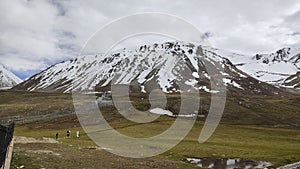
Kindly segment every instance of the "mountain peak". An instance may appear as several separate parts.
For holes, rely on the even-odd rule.
[[[279,62],[288,62],[296,64],[300,62],[300,50],[299,50],[296,48],[282,48],[273,53],[269,54],[256,54],[254,57],[254,59],[258,61],[262,61],[262,63],[267,64]]]
[[[8,70],[2,65],[0,63],[0,88],[10,88],[22,82],[23,81],[14,74]]]
[[[172,42],[158,43],[150,45],[141,45],[135,48],[125,48],[112,52],[108,56],[100,55],[95,55],[81,56],[75,59],[54,65],[42,72],[32,77],[14,88],[17,89],[32,91],[52,91],[61,92],[84,91],[88,92],[95,91],[105,92],[110,90],[110,85],[115,79],[114,84],[126,84],[124,85],[138,84],[136,89],[140,92],[146,92],[151,91],[151,86],[155,84],[165,93],[180,92],[179,85],[188,86],[197,90],[209,93],[219,92],[211,89],[210,78],[215,75],[209,75],[206,69],[207,64],[213,66],[219,63],[225,70],[216,70],[224,76],[221,80],[228,90],[235,92],[250,93],[267,94],[278,93],[279,90],[268,84],[262,83],[236,68],[236,66],[232,64],[230,60],[226,59],[227,55],[219,54],[212,48],[204,46],[195,46],[194,44],[177,41]]]
[[[300,48],[294,47],[289,48],[284,48],[280,49],[275,52],[268,54],[257,54],[253,56],[241,55],[237,54],[220,52],[219,50],[216,50],[217,53],[220,53],[229,59],[236,67],[244,72],[260,81],[268,83],[274,85],[278,87],[290,88],[299,89],[300,87],[296,85],[290,85],[291,83],[284,82],[292,78],[294,79],[298,77],[297,74],[300,70]]]

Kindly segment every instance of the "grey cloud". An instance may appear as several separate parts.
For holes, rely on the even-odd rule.
[[[290,35],[292,36],[299,36],[300,34],[300,32],[295,32]]]
[[[61,3],[63,1],[57,0],[53,0],[49,1],[57,8],[58,15],[60,16],[64,16],[66,14],[67,10]]]

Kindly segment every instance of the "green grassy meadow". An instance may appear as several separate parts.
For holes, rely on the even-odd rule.
[[[11,168],[16,169],[22,166],[32,169],[49,168],[83,168],[164,168],[168,169],[179,168],[200,168],[195,165],[187,163],[185,159],[190,157],[201,158],[240,158],[271,162],[273,164],[272,168],[300,161],[300,129],[299,125],[300,119],[300,95],[291,95],[282,97],[266,96],[247,96],[239,97],[228,95],[225,110],[220,124],[210,139],[206,142],[202,144],[198,143],[198,138],[202,128],[205,119],[198,119],[189,134],[176,146],[170,150],[160,155],[151,158],[139,159],[126,158],[117,156],[98,146],[87,136],[81,127],[76,115],[71,115],[34,122],[22,124],[17,124],[15,130],[15,136],[33,137],[31,138],[41,139],[42,137],[55,138],[55,132],[59,133],[59,143],[30,143],[24,144],[16,143],[14,146],[13,156]],[[47,93],[37,93],[13,91],[0,91],[0,118],[19,116],[20,117],[35,116],[37,111],[47,114],[58,112],[73,111],[72,98],[70,94]],[[140,124],[134,123],[124,118],[113,108],[104,108],[102,111],[104,116],[113,128],[123,134],[134,137],[147,137],[156,135],[161,133],[170,127],[176,118],[163,116],[150,123]],[[137,97],[133,97],[132,101],[136,108],[141,109],[148,106],[149,102],[144,99],[142,100]],[[209,96],[202,95],[203,111],[204,114],[208,112],[209,104],[210,100]],[[169,98],[168,107],[178,107],[178,96],[172,94]],[[66,138],[66,130],[72,130],[72,138]],[[80,130],[81,138],[75,138],[75,131]]]
[[[220,158],[241,158],[273,162],[275,168],[276,167],[298,161],[300,160],[300,131],[295,129],[288,129],[268,128],[251,125],[234,125],[221,123],[213,135],[206,143],[198,144],[198,139],[203,123],[198,121],[185,139],[179,144],[170,150],[158,156],[144,159],[134,159],[119,157],[112,154],[104,150],[98,150],[90,148],[96,146],[94,142],[88,138],[77,122],[75,117],[65,117],[60,119],[38,122],[29,124],[17,125],[15,133],[16,136],[22,136],[38,138],[45,137],[54,138],[56,132],[60,132],[59,144],[16,144],[12,164],[13,168],[23,165],[27,168],[98,168],[97,165],[106,168],[160,168],[164,165],[164,168],[200,168],[184,162],[184,159],[190,157],[203,158],[207,157]],[[155,121],[155,125],[150,124],[134,125],[127,121],[117,120],[111,122],[115,129],[124,134],[137,137],[147,137],[154,134],[153,129],[157,131],[161,130],[164,131],[166,127],[172,124],[173,119],[169,117],[161,117]],[[36,153],[30,152],[30,150],[47,150],[61,155],[44,154],[42,155]],[[72,138],[65,138],[65,131],[69,129],[73,132]],[[81,134],[81,138],[75,138],[74,132],[79,130]],[[71,120],[62,127],[60,122],[65,122]]]

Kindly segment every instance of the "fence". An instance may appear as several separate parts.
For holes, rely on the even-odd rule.
[[[0,125],[0,169],[9,169],[11,157],[13,143],[12,138],[13,140],[14,124],[17,124],[28,123],[32,122],[49,119],[57,118],[67,116],[76,113],[73,111],[66,111],[57,113],[42,114],[42,116],[39,112],[38,115],[24,117],[16,116],[9,116],[4,118],[0,118],[0,124],[4,124]],[[4,126],[2,126],[4,125],[8,125],[8,127]]]
[[[0,125],[0,168],[9,168],[10,164],[11,154],[11,149],[9,152],[9,145],[11,144],[13,137],[14,127],[14,123],[10,123],[8,126],[8,127]]]
[[[42,120],[51,119],[67,116],[76,113],[73,111],[65,111],[63,112],[53,113],[45,114],[41,114],[25,116],[22,117],[18,116],[9,116],[0,118],[0,124],[6,124],[6,125],[13,121],[14,123],[19,124],[34,122]]]

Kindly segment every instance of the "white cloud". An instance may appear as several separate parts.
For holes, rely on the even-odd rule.
[[[211,40],[213,44],[222,48],[232,50],[241,53],[249,54],[253,54],[259,52],[266,53],[273,52],[278,49],[284,47],[292,45],[296,43],[299,43],[299,39],[295,37],[291,37],[288,35],[294,33],[289,27],[283,27],[273,26],[273,24],[277,25],[277,21],[273,22],[259,22],[250,24],[250,23],[241,24],[239,27],[234,28],[229,32],[226,35],[213,37]]]
[[[216,47],[239,52],[252,54],[260,52],[272,52],[282,47],[295,44],[300,44],[299,32],[300,24],[300,2],[297,0],[290,0],[286,1],[278,0],[254,1],[244,0],[226,0],[222,1],[216,0],[191,0],[187,1],[177,0],[150,0],[146,1],[132,0],[100,1],[96,0],[85,1],[77,0],[70,1],[50,0],[0,0],[0,62],[16,72],[39,70],[59,61],[65,60],[76,56],[87,39],[98,29],[114,19],[139,12],[162,12],[178,16],[188,21],[204,32],[210,32],[209,39],[212,45]]]

